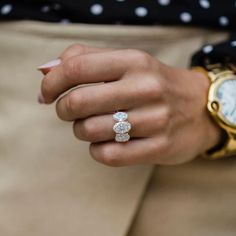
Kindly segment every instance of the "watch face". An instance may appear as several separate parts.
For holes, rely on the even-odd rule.
[[[217,97],[220,103],[220,115],[229,123],[235,126],[236,126],[236,76],[235,78],[226,80],[223,83],[222,82],[218,88],[217,93]]]

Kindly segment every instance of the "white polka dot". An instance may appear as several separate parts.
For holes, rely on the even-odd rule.
[[[62,7],[60,4],[56,3],[53,5],[53,9],[56,10],[60,10]]]
[[[236,47],[236,39],[235,41],[231,41],[231,46]]]
[[[8,4],[3,6],[2,5],[1,11],[0,11],[2,15],[5,15],[9,14],[12,10],[13,9],[12,5]]]
[[[91,6],[90,10],[93,15],[100,15],[103,11],[103,6],[99,4],[95,4]]]
[[[43,6],[42,5],[41,11],[44,13],[46,13],[50,11],[50,7],[47,5]]]
[[[180,14],[180,17],[181,21],[185,22],[186,23],[191,22],[192,18],[192,15],[191,14],[187,12],[184,12]]]
[[[206,54],[207,54],[213,51],[213,46],[211,45],[207,45],[203,47],[202,51]]]
[[[144,7],[137,7],[135,10],[135,14],[139,17],[144,17],[148,14],[148,10]]]
[[[201,7],[206,9],[210,8],[210,2],[207,0],[199,0],[199,3]]]
[[[170,4],[170,0],[158,0],[158,3],[161,5],[166,6]]]
[[[66,24],[65,25],[70,23],[70,20],[68,19],[61,19],[60,23],[62,24]]]
[[[221,16],[219,19],[219,24],[222,26],[227,26],[229,23],[229,19],[225,16]]]

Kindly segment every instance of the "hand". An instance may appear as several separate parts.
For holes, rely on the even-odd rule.
[[[57,98],[56,109],[59,118],[65,121],[73,121],[73,128],[75,136],[79,139],[90,142],[90,154],[96,160],[109,166],[120,166],[140,164],[162,164],[169,165],[183,163],[191,160],[201,153],[217,144],[220,138],[220,130],[211,119],[206,109],[207,93],[209,86],[208,78],[199,72],[171,67],[166,65],[144,52],[132,49],[117,50],[88,47],[83,45],[72,45],[60,57],[62,63],[49,69],[41,68],[45,75],[42,84],[40,100],[46,104],[54,102]],[[114,122],[111,114],[118,110],[126,111],[129,116],[129,122],[133,125],[130,132],[131,140],[125,143],[118,143],[114,141],[115,134],[112,129]]]

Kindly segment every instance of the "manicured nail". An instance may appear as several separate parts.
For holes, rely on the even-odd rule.
[[[44,104],[45,102],[45,100],[42,94],[40,92],[38,96],[38,101],[40,104]]]
[[[51,68],[56,66],[60,64],[61,63],[61,59],[56,59],[54,60],[53,60],[42,65],[37,68],[40,70]]]

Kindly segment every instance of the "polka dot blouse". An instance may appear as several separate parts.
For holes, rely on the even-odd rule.
[[[44,21],[61,23],[65,24],[72,23],[112,24],[147,25],[192,25],[200,27],[204,27],[217,28],[230,31],[232,33],[228,41],[213,45],[204,45],[203,48],[193,55],[191,65],[202,65],[207,62],[217,62],[230,61],[236,64],[236,33],[233,32],[236,31],[236,0],[146,0],[88,0],[84,1],[76,0],[34,0],[0,0],[0,20],[19,20],[23,19]]]

